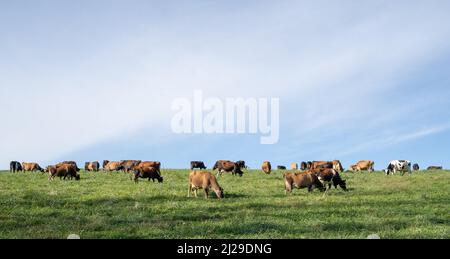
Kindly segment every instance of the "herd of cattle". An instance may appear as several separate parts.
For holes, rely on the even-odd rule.
[[[296,163],[291,164],[291,171],[284,173],[283,177],[285,185],[285,193],[291,193],[294,188],[307,188],[309,192],[316,188],[322,191],[328,191],[332,186],[341,188],[345,191],[347,191],[346,181],[341,178],[339,174],[345,171],[339,159],[331,161],[316,161],[302,162],[300,166]],[[161,174],[161,163],[156,161],[127,160],[117,161],[112,161],[104,160],[101,168],[99,162],[86,162],[84,167],[85,171],[92,172],[104,171],[106,172],[121,171],[132,174],[132,179],[137,183],[139,178],[146,178],[153,181],[163,182],[163,178]],[[48,180],[52,182],[56,176],[62,179],[71,179],[80,180],[79,169],[75,161],[66,161],[43,168],[38,163],[32,163],[12,161],[10,164],[10,171],[13,172],[37,171],[48,174]],[[223,198],[223,190],[218,183],[215,175],[206,171],[201,171],[207,168],[203,161],[191,161],[190,166],[191,172],[189,176],[189,185],[188,198],[193,191],[196,197],[198,189],[204,189],[206,199],[210,190],[213,190],[219,199]],[[217,176],[221,176],[225,172],[232,173],[232,175],[243,176],[243,170],[248,168],[244,160],[235,162],[227,160],[218,160],[214,165],[212,170],[217,172]],[[407,160],[392,160],[384,171],[387,175],[399,172],[403,176],[406,172],[410,174],[414,171],[420,170],[419,164],[414,164],[411,168],[411,162]],[[347,171],[359,172],[363,171],[374,172],[374,161],[362,160],[355,164],[350,166]],[[272,164],[268,161],[264,161],[260,169],[265,173],[269,175],[272,171]],[[442,170],[442,166],[430,166],[426,170]],[[287,170],[286,166],[277,166],[277,170]]]

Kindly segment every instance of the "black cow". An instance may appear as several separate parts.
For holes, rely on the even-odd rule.
[[[204,163],[205,162],[199,161],[192,161],[190,162],[191,168],[190,166],[191,170],[198,169],[207,169],[207,168]]]
[[[286,166],[277,166],[277,169],[280,170],[287,170]]]
[[[10,172],[17,173],[15,172],[23,171],[21,163],[16,161],[11,161],[10,164]]]

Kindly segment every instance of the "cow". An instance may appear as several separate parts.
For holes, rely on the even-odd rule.
[[[237,165],[238,165],[241,170],[244,169],[248,168],[247,167],[245,161],[241,160],[238,161],[234,163]]]
[[[77,180],[80,180],[80,176],[77,172],[77,168],[74,164],[70,164],[66,163],[67,164],[60,164],[53,166],[48,166],[45,170],[45,172],[49,173],[49,181],[53,181],[55,177],[60,177],[60,179],[64,179],[68,178],[72,180],[74,177],[76,181]]]
[[[298,170],[298,164],[296,163],[291,163],[291,170]]]
[[[304,188],[308,188],[308,192],[312,192],[314,188],[318,188],[322,191],[324,191],[324,187],[322,183],[321,183],[316,175],[310,172],[288,172],[290,173],[286,173],[283,175],[285,186],[285,194],[292,193],[293,188],[303,189]]]
[[[81,170],[78,167],[76,162],[74,161],[65,161],[61,162],[57,164],[56,163],[56,167],[58,167],[62,165],[73,165],[76,171],[78,172]]]
[[[138,179],[141,178],[148,178],[149,182],[151,180],[154,182],[156,178],[160,184],[161,183],[163,182],[163,178],[160,174],[156,168],[152,167],[140,167],[133,169],[134,171],[134,179],[135,183],[138,183]]]
[[[311,167],[308,169],[334,169],[339,172],[343,172],[344,170],[340,161],[338,160],[334,160],[332,161],[315,161],[311,162]]]
[[[419,165],[417,163],[413,165],[413,170],[415,171],[419,171],[420,169]]]
[[[110,172],[113,171],[119,171],[123,169],[121,162],[113,161],[109,161],[105,160],[103,163],[103,170],[106,171]]]
[[[16,161],[11,161],[10,164],[10,172],[15,173],[20,171],[24,171],[22,169],[22,166],[20,162]]]
[[[286,166],[279,166],[281,165],[277,166],[277,170],[287,170]]]
[[[239,175],[241,178],[243,175],[243,171],[242,171],[240,166],[233,162],[226,160],[218,160],[215,164],[213,168],[213,170],[218,170],[217,176],[221,176],[223,172],[232,172],[232,175]]]
[[[430,166],[426,169],[429,170],[441,170],[444,168],[441,166]]]
[[[272,169],[271,164],[269,161],[264,161],[262,165],[262,171],[267,174],[270,174]]]
[[[44,172],[44,169],[39,166],[39,164],[35,163],[31,163],[23,162],[22,165],[22,170],[25,171],[37,171]]]
[[[410,176],[412,174],[411,169],[411,162],[407,160],[394,160],[390,162],[388,166],[385,170],[386,175],[393,174],[394,174],[397,172],[401,172],[402,177],[406,171],[407,172]]]
[[[151,167],[155,168],[160,176],[161,174],[161,162],[157,161],[144,161],[140,163],[133,169],[149,167]]]
[[[95,162],[86,162],[85,165],[85,171],[98,172],[100,169],[100,165],[98,161],[93,161]]]
[[[127,173],[130,171],[135,169],[135,167],[139,165],[142,161],[140,160],[122,160],[120,163],[120,169]]]
[[[341,178],[338,172],[334,169],[330,169],[326,168],[327,169],[311,169],[310,172],[316,175],[327,191],[332,188],[331,187],[332,183],[336,189],[339,185],[344,191],[348,191],[346,185],[346,181]]]
[[[199,161],[191,161],[190,164],[190,168],[191,170],[198,169],[207,169],[207,168],[204,163],[205,162]]]
[[[362,160],[358,162],[354,165],[351,165],[350,168],[351,171],[359,171],[357,172],[366,171],[373,172],[374,170],[374,162],[369,160]]]
[[[224,192],[223,188],[219,185],[215,176],[209,172],[205,171],[192,171],[189,176],[189,183],[188,196],[189,198],[191,194],[193,191],[196,198],[197,196],[197,190],[199,189],[203,189],[205,194],[205,199],[208,199],[208,197],[210,189],[212,189],[215,193],[218,199],[220,199],[224,198]]]

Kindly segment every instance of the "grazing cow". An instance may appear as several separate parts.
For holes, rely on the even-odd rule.
[[[324,189],[324,187],[322,183],[321,183],[316,175],[310,172],[297,172],[295,173],[285,173],[284,175],[285,191],[286,196],[288,192],[289,193],[292,193],[293,188],[303,189],[304,188],[308,188],[308,192],[310,192],[315,188],[319,188],[322,192]]]
[[[96,172],[98,172],[100,169],[100,165],[98,161],[93,161],[95,162],[86,162],[85,165],[85,171]]]
[[[331,189],[331,185],[332,183],[336,189],[339,185],[344,191],[348,191],[346,185],[346,181],[341,178],[338,172],[334,169],[313,169],[309,170],[316,175],[327,191]],[[328,189],[326,188],[327,186],[328,184]]]
[[[163,178],[159,173],[157,169],[153,167],[142,167],[134,169],[134,179],[135,183],[137,183],[139,178],[148,178],[149,182],[151,180],[154,182],[156,178],[160,184],[161,183],[163,182]]]
[[[402,177],[406,171],[410,175],[412,174],[411,167],[411,162],[406,160],[394,160],[390,162],[388,166],[385,170],[386,175],[389,175],[390,173],[394,174],[397,172],[401,172]]]
[[[298,170],[298,164],[296,163],[291,163],[291,170]]]
[[[10,172],[17,173],[15,172],[23,171],[22,168],[22,164],[21,166],[20,162],[16,161],[11,161],[10,164]]]
[[[49,181],[53,181],[55,177],[60,177],[60,179],[64,179],[68,178],[72,180],[74,177],[76,181],[77,180],[80,180],[80,176],[77,172],[77,168],[75,165],[71,164],[61,164],[53,166],[48,166],[45,171],[45,172],[49,173]]]
[[[277,166],[277,170],[287,170],[286,166],[279,166],[281,165]]]
[[[72,165],[74,166],[76,171],[78,172],[81,170],[78,167],[76,162],[74,161],[64,161],[62,162],[61,162],[57,164],[56,163],[56,167],[58,167],[62,165]]]
[[[243,171],[242,171],[240,166],[233,162],[226,160],[218,160],[215,164],[213,168],[213,170],[218,170],[217,176],[221,176],[223,172],[232,172],[232,175],[239,175],[241,178],[243,175]]]
[[[240,160],[234,163],[239,166],[240,169],[246,169],[247,167],[245,161]]]
[[[22,165],[22,170],[25,171],[37,171],[44,172],[44,169],[39,166],[39,164],[35,163],[29,163],[23,162]]]
[[[357,172],[366,171],[373,172],[374,170],[374,162],[369,160],[362,160],[357,163],[358,164],[352,165],[350,167],[350,171],[359,171]]]
[[[120,163],[121,170],[125,170],[123,171],[127,173],[131,170],[132,170],[142,162],[141,160],[122,160]]]
[[[190,168],[191,170],[198,169],[207,169],[207,168],[204,163],[205,162],[199,161],[191,161],[190,164],[191,165]]]
[[[419,165],[417,163],[413,165],[413,171],[419,171],[420,169]]]
[[[311,167],[308,169],[334,169],[339,172],[343,172],[344,170],[340,161],[338,160],[334,160],[332,161],[314,161],[311,163]]]
[[[441,170],[444,168],[441,166],[430,166],[426,169],[429,170]]]
[[[121,167],[121,162],[113,161],[109,161],[105,160],[103,165],[103,170],[106,171],[110,172],[113,171],[119,171],[123,169],[122,165]],[[105,161],[106,161],[108,162],[105,163]]]
[[[157,161],[146,161],[139,163],[135,168],[135,169],[139,168],[152,167],[156,169],[159,175],[161,175],[161,162]]]
[[[193,191],[196,198],[197,196],[197,190],[199,189],[203,189],[205,193],[205,199],[208,199],[209,191],[211,189],[214,191],[218,199],[220,199],[224,198],[224,194],[223,190],[218,183],[216,177],[212,174],[210,172],[204,171],[192,171],[189,176],[189,183],[188,196],[189,198],[191,194]]]
[[[269,161],[264,161],[262,165],[262,171],[267,174],[270,174],[272,169],[271,164]]]

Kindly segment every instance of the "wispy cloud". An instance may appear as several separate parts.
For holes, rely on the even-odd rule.
[[[361,4],[352,0],[337,3],[310,1],[261,1],[242,4],[222,2],[209,3],[194,1],[189,4],[149,4],[144,2],[112,4],[100,16],[91,10],[101,9],[105,3],[80,4],[76,9],[59,4],[52,7],[34,5],[49,15],[39,16],[32,10],[28,13],[8,5],[0,10],[18,13],[18,18],[8,16],[10,27],[2,29],[7,39],[0,42],[0,117],[7,123],[0,128],[1,165],[12,159],[49,161],[88,148],[129,138],[143,131],[149,132],[141,142],[132,146],[163,143],[169,148],[178,148],[180,139],[173,137],[168,129],[171,117],[170,102],[177,97],[191,97],[193,89],[202,89],[205,95],[223,97],[245,96],[256,97],[275,96],[281,98],[282,144],[273,147],[279,160],[304,156],[350,155],[378,143],[392,143],[396,141],[411,141],[444,131],[439,123],[430,119],[435,114],[441,114],[448,105],[441,97],[448,87],[437,82],[422,100],[423,93],[408,84],[425,77],[428,70],[448,63],[450,24],[447,12],[449,5],[446,1],[417,2],[383,1]],[[425,129],[404,126],[420,116],[422,120],[438,126]],[[361,139],[369,139],[369,144],[355,145],[349,151],[342,148]],[[258,147],[250,146],[246,149],[256,156]],[[68,24],[66,28],[54,24]]]

